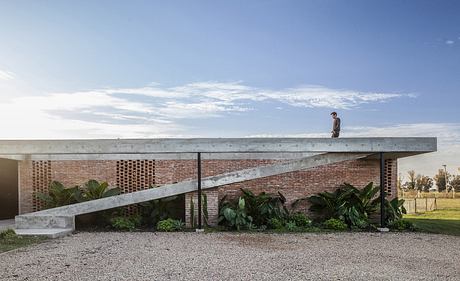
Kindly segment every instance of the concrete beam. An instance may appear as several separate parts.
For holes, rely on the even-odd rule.
[[[85,160],[194,160],[198,157],[196,153],[154,153],[152,154],[37,154],[31,155],[27,160],[42,161],[47,160],[54,161]],[[298,152],[300,153],[290,152],[285,153],[202,153],[202,159],[205,160],[285,160],[302,158],[315,155],[320,153]],[[22,160],[26,160],[26,155],[0,155],[0,159]]]
[[[191,180],[173,184],[169,184],[159,187],[120,195],[66,206],[46,210],[24,215],[27,216],[48,216],[52,215],[59,216],[73,216],[100,211],[153,200],[196,191],[197,187],[197,180]],[[236,171],[202,179],[202,189],[207,189],[229,184],[235,183],[297,171],[338,162],[363,158],[369,154],[330,153],[326,153],[296,160],[259,167]]]
[[[78,140],[0,140],[0,155],[35,154],[138,154],[161,153],[194,153],[199,152],[206,153],[217,152],[215,153],[258,152],[337,152],[360,153],[395,152],[413,152],[420,153],[437,151],[437,138],[409,138],[340,138],[336,139],[328,138],[207,138],[185,139],[146,139]]]

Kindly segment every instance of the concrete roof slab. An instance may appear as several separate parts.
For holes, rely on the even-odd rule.
[[[254,153],[309,152],[321,152],[375,153],[380,152],[407,153],[423,153],[437,151],[437,139],[430,137],[425,138],[415,137],[404,137],[400,138],[390,137],[381,137],[379,138],[339,138],[335,139],[329,138],[211,138],[173,139],[91,139],[69,140],[0,140],[0,155],[49,154],[140,154],[163,153],[194,153],[198,152],[211,153],[233,153],[250,152]]]

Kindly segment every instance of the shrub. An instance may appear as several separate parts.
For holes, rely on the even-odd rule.
[[[399,231],[403,231],[407,230],[410,231],[414,231],[415,229],[415,228],[412,222],[405,220],[401,219],[399,220],[393,221],[389,226],[390,229]]]
[[[108,189],[108,183],[106,182],[99,183],[98,181],[94,180],[88,180],[82,189],[80,187],[76,186],[70,188],[66,188],[63,184],[57,181],[52,181],[49,186],[48,193],[36,193],[36,197],[40,200],[45,203],[45,209],[53,208],[91,200],[98,199],[120,194],[121,190],[117,188]]]
[[[307,198],[300,199],[293,203],[293,208],[299,201],[308,200],[311,204],[310,211],[314,212],[322,220],[326,220],[332,218],[338,219],[343,221],[351,228],[365,228],[369,226],[369,216],[380,209],[380,197],[376,197],[379,191],[380,187],[374,187],[372,182],[362,189],[358,189],[351,185],[345,184],[333,192],[322,192],[316,195],[311,196]],[[388,224],[401,218],[405,210],[403,206],[404,200],[396,198],[390,201],[385,200],[385,222]]]
[[[41,192],[36,193],[36,197],[45,204],[45,209],[53,208],[67,205],[77,203],[77,198],[80,191],[77,186],[70,188],[65,188],[63,184],[57,181],[52,181],[49,186],[48,193],[39,193]]]
[[[17,236],[14,230],[12,229],[8,229],[6,230],[5,230],[1,232],[0,233],[0,239],[4,240],[8,240],[16,238]]]
[[[305,214],[301,213],[296,213],[291,215],[290,214],[289,220],[295,222],[295,224],[299,227],[310,227],[312,223],[312,222]]]
[[[178,204],[181,203],[184,198],[183,196],[172,196],[166,198],[158,199],[140,203],[142,217],[146,225],[154,226],[160,221],[169,218],[177,219],[181,217],[177,215],[175,210]]]
[[[183,229],[184,227],[184,223],[180,220],[176,220],[169,218],[168,219],[159,221],[156,227],[158,231],[168,232],[179,231]]]
[[[362,228],[368,225],[368,218],[369,214],[376,211],[378,206],[379,201],[375,197],[379,190],[379,187],[374,187],[372,182],[360,190],[350,184],[345,184],[333,192],[323,192],[308,198],[308,199],[311,204],[310,210],[320,215],[325,219],[335,218],[344,221],[348,226]]]
[[[293,231],[299,230],[298,229],[298,228],[295,222],[293,221],[288,221],[286,224],[286,228],[287,230],[292,232]]]
[[[128,231],[132,231],[134,230],[141,225],[141,217],[139,216],[123,217],[125,216],[118,216],[110,219],[110,223],[113,228],[117,230]]]
[[[109,189],[109,186],[107,182],[105,182],[99,183],[98,181],[94,180],[89,180],[89,181],[85,183],[84,187],[82,192],[77,192],[76,194],[76,198],[78,202],[88,201],[107,197],[118,195],[122,192],[119,188],[113,188]]]
[[[240,197],[236,206],[233,206],[232,202],[228,202],[224,203],[220,209],[219,214],[220,214],[219,218],[219,222],[225,225],[230,228],[239,230],[244,229],[251,229],[254,227],[252,223],[253,220],[251,216],[247,215],[246,210],[246,206],[245,199]]]
[[[243,193],[242,197],[245,201],[246,205],[246,211],[248,215],[252,217],[254,224],[259,226],[262,225],[266,225],[272,218],[283,219],[287,217],[289,213],[285,205],[286,199],[279,191],[277,195],[268,194],[264,192],[262,192],[257,195],[250,191],[251,190],[241,189],[242,193]]]
[[[269,224],[270,228],[275,229],[282,229],[284,227],[283,222],[283,221],[277,218],[272,218],[269,220]]]
[[[342,231],[347,229],[347,224],[341,220],[332,218],[327,220],[323,223],[323,227],[327,229],[337,230]]]
[[[393,200],[389,201],[385,200],[385,222],[390,225],[393,223],[398,221],[402,219],[402,214],[406,214],[406,210],[403,205],[405,200],[401,199],[395,198]]]

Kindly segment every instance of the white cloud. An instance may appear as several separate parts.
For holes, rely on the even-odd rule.
[[[218,82],[200,82],[174,87],[162,87],[157,84],[136,88],[109,88],[86,91],[54,93],[34,96],[9,97],[8,101],[0,104],[0,119],[10,121],[0,123],[0,138],[49,138],[114,137],[142,137],[175,136],[186,134],[187,130],[182,124],[184,120],[217,117],[251,111],[257,102],[275,102],[280,109],[280,103],[285,105],[310,108],[321,107],[340,109],[356,108],[364,104],[385,102],[406,95],[390,93],[378,93],[331,89],[320,86],[307,86],[274,91],[246,86],[239,82],[224,83]]]
[[[190,119],[222,117],[227,115],[253,111],[258,102],[273,102],[273,110],[279,111],[290,107],[345,109],[358,108],[366,104],[387,102],[402,97],[416,98],[415,94],[363,92],[339,89],[333,89],[321,86],[307,86],[274,90],[251,87],[238,82],[225,83],[215,82],[203,82],[174,87],[162,87],[157,84],[136,88],[107,88],[88,91],[53,93],[36,96],[15,96],[0,88],[0,94],[8,99],[0,104],[0,139],[77,138],[136,138],[159,137],[197,137],[193,129],[185,125]],[[343,137],[390,136],[437,136],[439,140],[439,152],[410,158],[400,161],[401,171],[412,169],[432,176],[440,165],[447,164],[449,168],[460,167],[460,149],[460,123],[425,123],[421,124],[405,124],[383,127],[343,127]],[[329,132],[288,135],[276,135],[280,137],[329,137]],[[13,79],[14,75],[8,72],[0,72],[1,79]],[[271,137],[275,135],[264,134],[257,137]]]
[[[15,76],[12,72],[3,70],[0,70],[0,80],[4,80],[9,81],[7,80],[12,80],[16,77]]]
[[[445,44],[450,45],[454,44],[455,42],[452,40],[447,40],[446,39]]]

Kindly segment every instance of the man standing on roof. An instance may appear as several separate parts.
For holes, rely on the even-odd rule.
[[[338,138],[340,133],[340,128],[341,122],[340,118],[337,117],[337,113],[336,112],[332,112],[330,115],[332,116],[333,120],[332,135],[331,137],[334,138]]]

